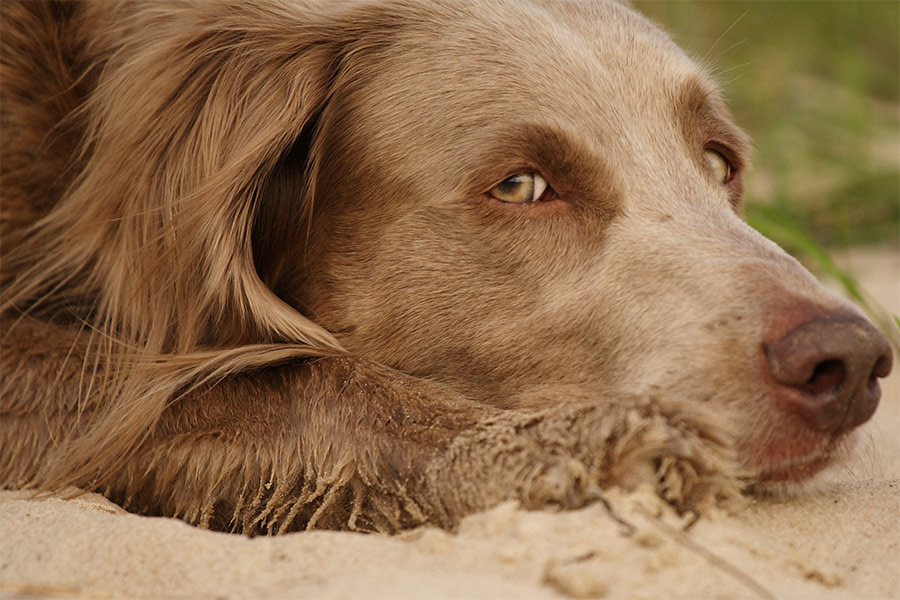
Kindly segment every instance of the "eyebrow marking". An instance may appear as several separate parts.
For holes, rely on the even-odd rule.
[[[710,142],[714,142],[727,148],[733,156],[730,157],[735,168],[742,170],[748,166],[749,144],[748,136],[732,122],[731,115],[715,87],[709,82],[698,76],[689,78],[682,86],[676,99],[676,112],[685,133],[685,139],[694,140],[701,146]]]
[[[589,206],[606,214],[614,214],[619,211],[623,186],[615,169],[601,152],[585,143],[576,132],[547,123],[524,123],[512,124],[483,135],[479,142],[479,150],[469,152],[470,160],[463,164],[471,176],[470,188],[484,190],[518,171],[537,170],[558,194],[575,205]]]

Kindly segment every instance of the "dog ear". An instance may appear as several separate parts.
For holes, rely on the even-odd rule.
[[[162,9],[153,4],[99,3],[97,15],[84,14],[85,21],[98,24],[86,52],[102,74],[72,118],[84,123],[85,137],[77,163],[85,165],[50,213],[27,230],[3,263],[15,275],[3,291],[3,306],[60,317],[63,310],[94,332],[85,359],[90,382],[80,393],[79,406],[97,406],[94,418],[41,477],[46,485],[107,481],[136,449],[179,392],[242,370],[306,356],[334,355],[344,352],[335,337],[280,299],[260,278],[254,265],[253,226],[260,205],[290,155],[302,162],[303,139],[329,96],[329,89],[349,48],[371,29],[386,30],[370,21],[379,13],[345,14],[358,8],[353,2],[334,8],[326,1],[315,11],[294,4],[239,2],[184,2]],[[301,202],[302,182],[294,197]]]
[[[253,225],[261,202],[288,158],[302,163],[303,140],[327,98],[344,51],[365,29],[350,15],[319,10],[311,13],[293,6],[263,8],[251,2],[201,3],[160,11],[151,4],[122,19],[97,45],[110,48],[102,77],[80,113],[88,120],[84,170],[51,214],[37,226],[29,248],[27,283],[12,295],[14,305],[64,292],[68,298],[97,298],[96,306],[89,307],[93,320],[122,339],[156,352],[189,352],[201,347],[225,347],[258,342],[291,342],[328,351],[341,350],[333,336],[285,303],[261,279],[254,264]],[[293,197],[301,203],[302,183]],[[68,242],[51,246],[50,239]]]

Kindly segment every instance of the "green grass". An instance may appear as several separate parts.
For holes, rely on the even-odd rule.
[[[755,145],[752,168],[746,178],[746,214],[750,224],[797,256],[820,275],[833,277],[874,317],[900,348],[896,317],[891,317],[867,298],[852,275],[840,269],[829,256],[832,250],[853,245],[887,244],[900,250],[900,1],[698,1],[659,2],[635,0],[632,5],[671,32],[677,43],[716,74],[737,122],[750,133]]]

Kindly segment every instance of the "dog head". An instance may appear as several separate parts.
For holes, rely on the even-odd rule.
[[[689,403],[714,405],[735,424],[742,461],[762,480],[803,480],[825,465],[854,428],[872,415],[879,397],[877,378],[890,371],[890,348],[854,308],[824,290],[800,264],[742,222],[742,177],[748,150],[744,134],[733,125],[710,77],[649,22],[621,4],[477,2],[424,7],[399,4],[393,25],[347,57],[331,82],[330,97],[317,116],[304,158],[286,178],[309,185],[304,194],[270,194],[278,213],[302,210],[257,264],[278,267],[268,282],[286,301],[335,334],[346,348],[419,376],[440,380],[477,399],[503,406],[545,405],[582,397],[613,398],[624,393],[650,393]],[[263,228],[277,219],[271,215],[257,222]]]

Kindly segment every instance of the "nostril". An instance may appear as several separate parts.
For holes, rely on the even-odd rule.
[[[866,383],[866,392],[869,398],[876,403],[880,400],[881,394],[881,389],[879,379],[888,376],[892,370],[893,358],[892,353],[889,348],[887,353],[883,354],[879,357],[871,371],[868,379]]]
[[[815,396],[820,396],[831,393],[843,385],[846,378],[846,368],[843,362],[839,359],[833,359],[820,362],[815,366],[812,375],[806,383],[799,386],[804,391]]]
[[[879,378],[873,373],[869,378],[867,385],[867,390],[870,395],[880,397],[881,391],[880,387]]]
[[[885,378],[891,373],[893,361],[892,353],[889,346],[886,352],[879,357],[872,371],[872,375],[877,378]]]

